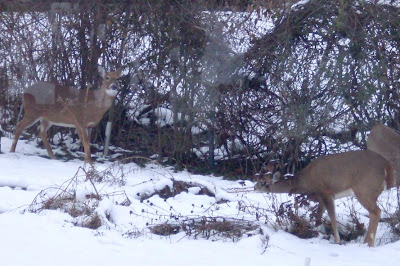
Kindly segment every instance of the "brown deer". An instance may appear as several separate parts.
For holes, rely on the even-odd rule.
[[[382,124],[378,124],[373,126],[367,140],[367,149],[375,152],[381,155],[389,161],[392,165],[394,169],[396,185],[400,185],[400,134],[396,131]]]
[[[22,120],[17,123],[14,139],[11,147],[10,152],[15,152],[16,146],[19,138],[23,130],[40,121],[40,136],[50,158],[56,158],[47,139],[47,130],[53,125],[65,127],[76,128],[79,137],[84,148],[85,156],[85,161],[92,163],[90,148],[90,142],[88,129],[94,127],[100,122],[104,115],[110,108],[118,92],[118,79],[121,73],[121,69],[114,72],[103,73],[103,81],[99,89],[79,89],[63,86],[56,85],[52,83],[44,82],[37,83],[27,88],[23,94],[24,116]]]
[[[314,160],[303,169],[295,174],[292,178],[282,179],[282,178],[275,182],[269,182],[261,181],[255,184],[255,189],[260,191],[276,193],[285,193],[304,194],[311,197],[311,199],[319,202],[319,208],[322,210],[326,208],[331,221],[335,243],[339,243],[340,239],[337,227],[334,200],[343,197],[354,194],[360,203],[369,213],[370,220],[366,237],[364,243],[371,247],[374,245],[377,227],[380,219],[381,211],[377,204],[377,200],[382,191],[386,189],[394,186],[394,179],[393,168],[389,162],[382,156],[372,151],[365,150],[361,151],[353,151],[320,157]]]

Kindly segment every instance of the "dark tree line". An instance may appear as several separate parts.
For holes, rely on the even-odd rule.
[[[99,86],[100,78],[97,69],[98,64],[110,70],[120,65],[124,67],[124,75],[121,79],[121,91],[114,109],[112,143],[132,151],[133,155],[156,158],[177,166],[238,176],[250,175],[259,169],[261,164],[270,160],[278,160],[287,165],[290,172],[301,167],[311,159],[321,154],[365,147],[366,131],[377,122],[386,123],[395,129],[399,128],[399,90],[400,8],[395,2],[384,4],[360,0],[327,1],[313,0],[297,4],[293,1],[109,1],[100,0],[60,2],[48,1],[26,5],[26,1],[0,1],[0,112],[2,129],[12,132],[19,116],[22,89],[38,79],[86,88]],[[95,142],[102,143],[105,124],[103,122],[92,135]]]

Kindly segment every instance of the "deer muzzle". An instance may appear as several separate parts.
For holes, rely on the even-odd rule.
[[[111,90],[118,90],[118,86],[116,84],[112,84],[109,88]]]

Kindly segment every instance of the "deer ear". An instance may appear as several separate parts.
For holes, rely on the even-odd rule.
[[[272,177],[272,182],[274,183],[280,180],[281,175],[280,171],[278,171],[274,173]]]
[[[121,75],[122,71],[122,67],[120,67],[122,66],[118,67],[116,71],[119,76]]]
[[[105,70],[102,66],[98,65],[98,70],[102,78],[104,78],[106,74]]]

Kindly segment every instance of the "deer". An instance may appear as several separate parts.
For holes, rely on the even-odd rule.
[[[367,149],[375,152],[381,155],[385,158],[391,163],[394,168],[396,185],[400,185],[400,135],[397,131],[382,124],[378,124],[373,126],[367,139]]]
[[[18,140],[22,131],[40,121],[39,134],[50,158],[54,160],[55,156],[47,139],[47,130],[53,125],[71,128],[75,128],[82,143],[84,150],[84,156],[85,162],[93,163],[91,156],[89,130],[94,127],[100,122],[104,115],[111,107],[115,99],[119,89],[118,82],[121,72],[121,68],[116,71],[106,73],[102,71],[103,80],[100,88],[96,89],[89,88],[83,89],[79,89],[47,82],[38,82],[25,89],[23,96],[24,117],[17,123],[15,133],[10,152],[15,152]]]
[[[310,197],[310,199],[319,203],[319,210],[323,212],[326,208],[329,216],[333,231],[335,243],[340,243],[340,239],[338,231],[335,210],[334,200],[343,197],[354,195],[360,203],[369,213],[369,224],[366,236],[364,241],[369,247],[373,247],[375,239],[377,228],[380,218],[381,211],[377,204],[377,200],[382,191],[394,187],[394,171],[392,166],[387,159],[375,152],[367,150],[361,150],[346,152],[318,157],[301,170],[294,174],[293,178],[278,178],[279,175],[274,174],[275,181],[269,180],[261,180],[255,184],[255,190],[272,193],[281,193],[304,194]]]

